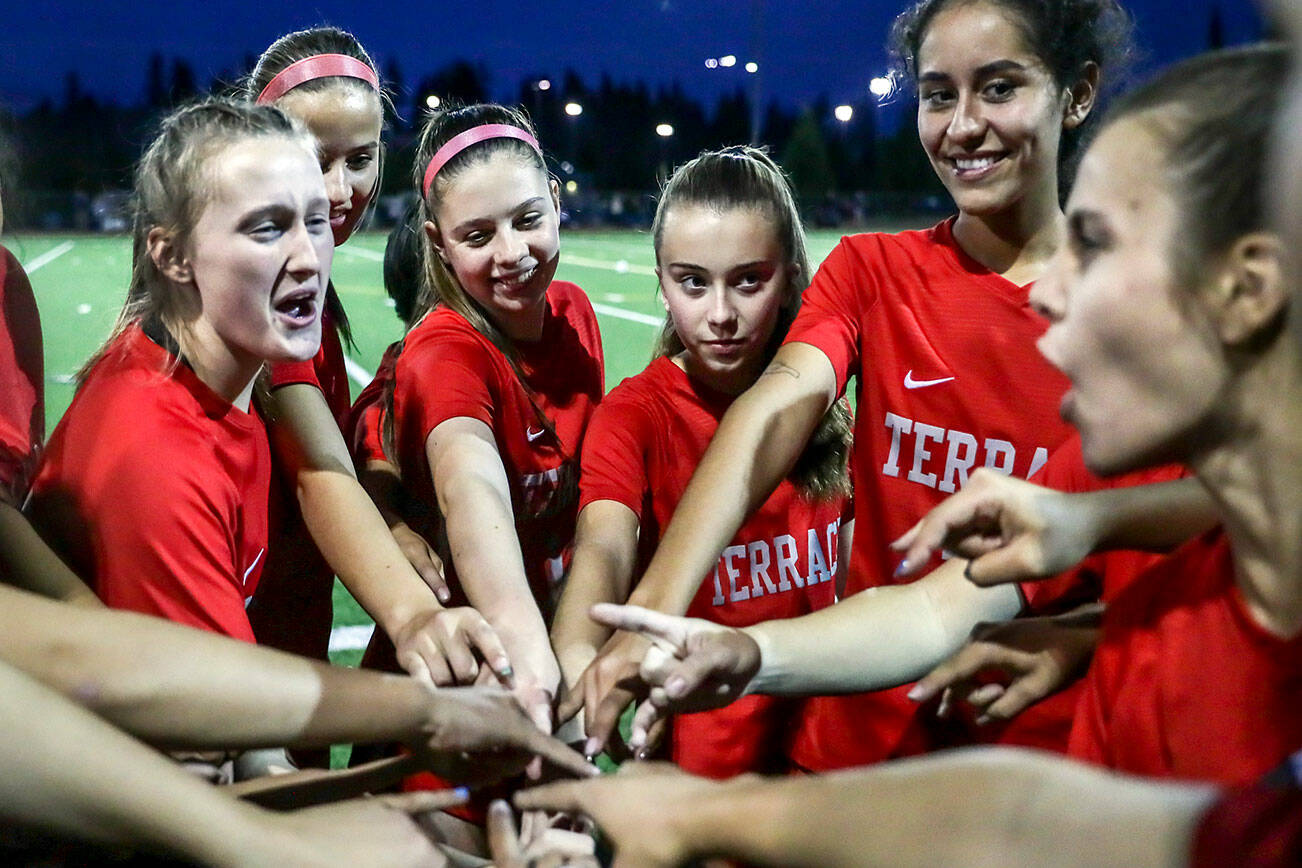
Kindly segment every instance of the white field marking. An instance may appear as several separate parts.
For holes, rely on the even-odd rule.
[[[361,365],[345,354],[344,359],[345,368],[350,379],[362,387],[369,385],[374,378],[374,375],[368,371]]]
[[[617,262],[593,259],[567,254],[563,254],[562,264],[567,264],[590,268],[613,271],[619,273],[627,273],[655,277],[655,267],[629,263],[623,259]]]
[[[383,262],[384,254],[364,247],[353,246],[353,247],[344,246],[336,248],[336,252],[342,253],[373,261]]]
[[[626,296],[621,293],[605,293],[603,296],[604,301],[616,304],[624,303],[626,300]]]
[[[330,636],[328,650],[332,652],[358,650],[366,648],[374,631],[375,625],[366,625],[344,626],[332,628]]]
[[[22,266],[29,275],[51,262],[70,251],[75,245],[73,241],[64,241],[64,242],[36,257]]]
[[[663,318],[625,310],[614,306],[593,302],[592,307],[598,313],[643,324],[654,327],[661,327],[664,322]]]

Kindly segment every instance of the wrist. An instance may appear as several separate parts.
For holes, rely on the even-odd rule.
[[[742,696],[761,693],[771,693],[776,685],[776,676],[777,668],[775,664],[777,656],[774,638],[766,625],[767,621],[741,629],[740,632],[754,642],[758,651],[758,666],[741,692]]]

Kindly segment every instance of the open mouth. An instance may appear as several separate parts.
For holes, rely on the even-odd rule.
[[[528,283],[535,273],[536,268],[529,268],[529,269],[510,275],[494,277],[493,282],[497,285],[509,291],[519,289]]]
[[[311,325],[317,319],[318,303],[318,293],[314,290],[309,289],[294,291],[286,294],[274,303],[274,309],[280,317],[294,327],[303,327]]]

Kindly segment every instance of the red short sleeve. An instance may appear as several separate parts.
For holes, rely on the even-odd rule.
[[[44,438],[43,357],[41,325],[33,292],[25,273],[16,259],[8,250],[0,246],[0,495],[18,504],[22,500]]]
[[[393,379],[394,365],[401,346],[399,341],[386,349],[373,381],[363,389],[351,408],[346,432],[351,452],[357,466],[361,467],[371,460],[391,461],[383,447],[383,424],[386,392]]]
[[[860,331],[865,311],[876,299],[875,273],[863,266],[857,251],[851,249],[849,239],[843,238],[818,269],[804,295],[801,308],[783,343],[799,342],[812,345],[826,354],[836,371],[838,391],[843,391],[850,376],[858,372]],[[869,236],[858,236],[860,244],[873,244]]]
[[[611,500],[625,505],[641,519],[647,485],[645,449],[654,441],[654,422],[645,408],[633,397],[624,395],[618,387],[598,407],[588,428],[582,453],[580,480],[580,510],[594,501]]]
[[[478,336],[449,330],[437,340],[407,347],[398,359],[395,390],[395,411],[407,430],[413,422],[418,428],[422,443],[438,424],[453,418],[469,416],[493,428],[496,402],[493,395],[494,367],[490,349]]]

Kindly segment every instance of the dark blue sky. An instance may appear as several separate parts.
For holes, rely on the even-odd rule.
[[[460,57],[483,62],[491,71],[494,96],[511,99],[523,77],[541,74],[557,77],[569,66],[591,83],[604,71],[618,80],[679,81],[693,94],[707,99],[749,81],[740,64],[751,58],[761,63],[763,95],[796,106],[825,93],[835,102],[862,99],[868,79],[885,68],[883,44],[889,22],[904,0],[603,0],[583,2],[431,2],[423,0],[400,4],[370,0],[269,0],[216,3],[122,2],[118,0],[32,0],[7,6],[0,36],[0,103],[19,111],[63,92],[65,73],[75,69],[86,91],[123,103],[136,103],[143,94],[147,58],[154,52],[190,59],[202,84],[222,71],[242,71],[242,61],[285,31],[327,21],[354,31],[382,64],[396,58],[409,87],[420,76]],[[1261,19],[1252,0],[1129,0],[1148,68],[1198,51],[1205,45],[1211,6],[1220,5],[1227,39],[1235,43],[1260,35]],[[731,53],[740,59],[733,69],[706,70],[705,58]]]

